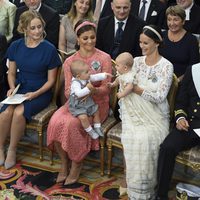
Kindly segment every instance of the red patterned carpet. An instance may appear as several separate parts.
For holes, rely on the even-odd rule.
[[[100,164],[86,161],[84,163],[79,182],[68,186],[57,184],[55,182],[60,164],[56,158],[53,166],[51,166],[47,155],[44,156],[45,160],[41,163],[38,158],[38,151],[34,151],[32,148],[27,151],[23,148],[18,150],[17,165],[13,168],[9,170],[5,170],[4,167],[0,167],[0,200],[73,200],[128,200],[127,196],[119,197],[119,193],[118,190],[120,181],[123,176],[123,169],[118,167],[113,168],[112,173],[113,176],[109,178],[106,175],[102,177],[100,175]],[[183,166],[176,166],[174,176],[176,180],[172,182],[171,188],[175,188],[177,182],[185,182],[200,186],[199,174],[189,169],[186,170]],[[119,151],[115,155],[116,163],[120,164],[120,159],[121,157]],[[171,191],[169,196],[175,196],[175,191]],[[97,157],[92,157],[99,161],[98,154]],[[120,157],[116,159],[117,155]]]
[[[54,166],[50,166],[49,162],[45,161],[44,162],[40,162],[32,156],[26,156],[18,156],[18,161],[17,166],[9,170],[5,170],[4,167],[0,167],[0,200],[13,200],[17,199],[24,200],[54,200],[58,199],[67,200],[71,199],[92,200],[127,200],[127,196],[119,198],[118,187],[119,189],[119,180],[122,175],[122,169],[117,169],[113,171],[113,177],[109,178],[107,176],[101,177],[100,174],[100,168],[98,163],[85,162],[82,169],[81,176],[78,182],[74,184],[67,186],[60,184],[56,184],[55,181],[59,164],[56,161]]]

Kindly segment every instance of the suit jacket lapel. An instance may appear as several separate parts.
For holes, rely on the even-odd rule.
[[[120,49],[123,49],[124,44],[126,47],[127,41],[129,44],[128,38],[130,38],[133,33],[132,26],[128,24],[133,23],[131,19],[131,17],[130,15],[126,23],[125,28],[123,33],[122,38],[120,45]]]
[[[102,16],[107,8],[109,2],[110,3],[109,1],[111,0],[106,0],[104,6],[103,4],[103,8],[101,12],[101,14]]]
[[[152,13],[155,9],[156,5],[155,6],[155,2],[156,1],[152,0],[150,4],[149,9],[147,13],[147,17],[146,20],[147,22],[150,17],[151,17]]]
[[[134,0],[133,2],[132,0],[131,8],[132,14],[138,16],[139,14],[140,0]]]

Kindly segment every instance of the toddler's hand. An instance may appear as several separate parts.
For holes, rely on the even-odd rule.
[[[89,82],[86,86],[86,88],[87,86],[90,91],[94,90],[94,86]]]

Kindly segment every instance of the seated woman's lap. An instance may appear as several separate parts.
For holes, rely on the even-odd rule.
[[[78,118],[71,115],[67,108],[67,107],[66,103],[65,105],[61,107],[58,111],[55,112],[51,119],[48,128],[48,132],[47,130],[48,135],[47,140],[48,138],[47,144],[51,149],[54,141],[58,141],[60,143],[63,150],[66,151],[70,159],[79,162],[84,159],[84,157],[88,154],[90,150],[98,150],[99,148],[99,144],[98,139],[96,140],[92,140],[90,136],[85,132]]]

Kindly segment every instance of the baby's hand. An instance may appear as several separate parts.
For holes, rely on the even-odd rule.
[[[112,88],[113,87],[113,83],[109,82],[107,84],[108,88]]]
[[[108,77],[113,77],[113,75],[109,73],[105,72],[105,75]]]
[[[118,99],[121,99],[123,97],[121,93],[119,92],[116,94]]]
[[[94,87],[90,82],[85,86],[89,88],[88,89],[92,91],[94,88]]]

